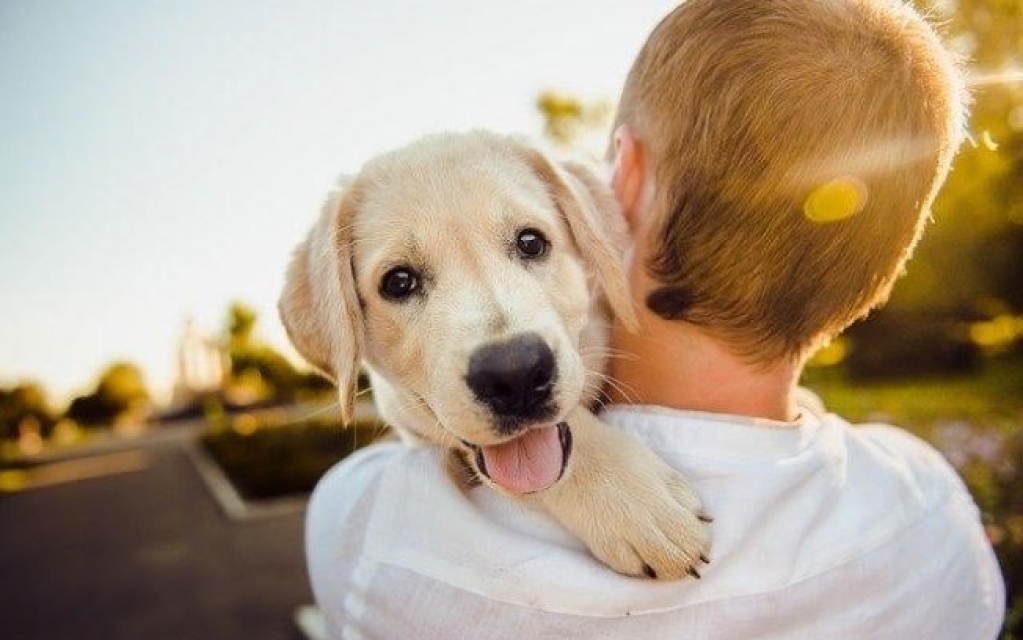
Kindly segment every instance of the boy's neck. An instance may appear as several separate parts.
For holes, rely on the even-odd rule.
[[[802,369],[801,363],[785,361],[768,366],[749,364],[728,350],[718,341],[694,325],[662,319],[644,309],[640,314],[642,327],[638,333],[629,333],[617,322],[613,329],[614,354],[610,360],[608,373],[614,382],[609,387],[611,399],[615,403],[657,405],[677,409],[756,417],[787,422],[795,420],[798,412],[793,395]]]

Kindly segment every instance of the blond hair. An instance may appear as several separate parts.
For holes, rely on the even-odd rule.
[[[806,354],[884,301],[919,237],[931,204],[963,136],[966,97],[957,63],[926,21],[901,2],[888,0],[689,0],[669,14],[651,34],[628,76],[616,117],[644,144],[655,187],[649,215],[655,215],[647,270],[658,284],[645,302],[659,316],[701,325],[756,363]]]

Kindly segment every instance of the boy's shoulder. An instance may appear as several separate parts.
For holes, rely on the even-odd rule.
[[[437,455],[435,450],[413,447],[401,441],[384,441],[367,446],[354,452],[330,469],[318,482],[310,498],[308,512],[311,516],[319,514],[330,514],[330,520],[336,523],[346,520],[359,504],[380,495],[382,481],[393,468],[403,471],[423,466],[422,458]]]
[[[882,423],[864,423],[849,426],[847,439],[850,463],[854,463],[859,459],[869,460],[873,468],[885,470],[889,475],[897,477],[905,489],[931,500],[939,500],[953,492],[968,492],[961,478],[942,453],[920,437],[902,428]]]
[[[796,396],[799,407],[835,434],[841,434],[845,452],[850,462],[867,461],[874,468],[884,468],[894,474],[928,484],[937,483],[956,490],[965,490],[963,483],[954,469],[940,452],[920,437],[901,427],[878,421],[855,423],[828,411],[819,397],[808,389],[800,387]]]

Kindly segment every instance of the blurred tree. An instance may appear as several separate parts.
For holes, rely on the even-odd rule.
[[[238,396],[243,396],[242,401],[293,401],[306,394],[313,395],[332,389],[330,382],[316,374],[299,372],[285,357],[268,345],[259,341],[255,331],[259,316],[251,307],[236,301],[229,308],[225,326],[226,340],[231,364],[228,383],[229,391]]]
[[[977,246],[973,258],[980,264],[979,268],[986,276],[985,284],[992,294],[1009,309],[1019,312],[1023,309],[1023,225],[1006,223],[988,234]]]
[[[947,0],[935,2],[917,1],[918,6],[937,12],[949,40],[967,59],[974,98],[969,129],[972,140],[963,146],[933,209],[934,224],[928,229],[904,277],[894,290],[891,306],[897,309],[947,310],[976,310],[979,302],[994,298],[1009,304],[1018,313],[1023,311],[1023,305],[1006,290],[1002,283],[1020,278],[1020,271],[1005,271],[1018,267],[1018,261],[986,258],[985,246],[1005,246],[1015,234],[1012,229],[1023,225],[1023,54],[1023,3],[1012,0]]]
[[[613,103],[606,99],[587,101],[565,93],[548,90],[543,92],[537,97],[536,106],[543,119],[544,125],[543,132],[547,139],[559,146],[589,153],[597,157],[602,157],[608,138],[608,129],[614,109]]]
[[[233,302],[229,308],[226,329],[229,346],[232,350],[244,351],[252,346],[253,336],[258,317],[256,312],[250,307],[240,302]]]
[[[128,362],[116,362],[108,367],[101,375],[94,390],[87,395],[76,397],[71,403],[66,412],[65,417],[83,426],[90,427],[110,426],[119,418],[131,412],[143,411],[149,405],[150,397],[141,370],[136,366]]]
[[[44,437],[48,435],[52,429],[55,422],[54,415],[49,405],[45,391],[41,385],[31,382],[25,382],[9,389],[0,388],[0,439],[9,440],[17,440],[22,434],[25,427],[30,425],[40,430],[40,434]]]

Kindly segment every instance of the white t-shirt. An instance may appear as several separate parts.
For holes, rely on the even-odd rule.
[[[605,421],[634,434],[691,480],[714,518],[712,561],[700,579],[668,583],[619,576],[592,558],[581,544],[543,513],[482,487],[464,494],[446,477],[439,451],[396,443],[375,445],[356,454],[332,470],[314,491],[307,517],[307,559],[314,592],[332,637],[422,639],[478,638],[557,639],[759,638],[986,639],[997,637],[1004,614],[1004,586],[997,562],[982,529],[977,508],[956,474],[937,452],[906,432],[884,425],[854,426],[822,411],[814,399],[804,399],[801,420],[794,426],[747,418],[646,407],[612,407],[602,415]]]

